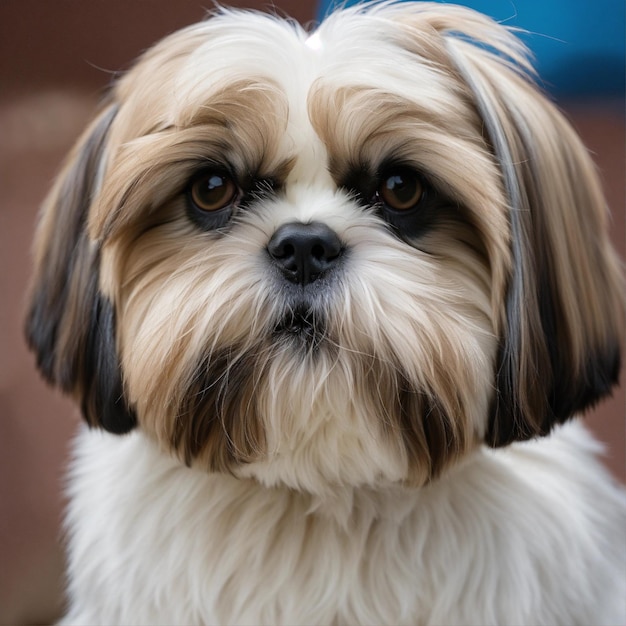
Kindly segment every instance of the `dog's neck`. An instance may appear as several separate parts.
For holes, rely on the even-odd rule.
[[[305,489],[300,490],[288,485],[276,484],[269,486],[254,478],[243,478],[221,473],[211,473],[195,468],[190,469],[200,481],[209,483],[220,491],[239,493],[241,498],[252,498],[259,501],[289,503],[288,508],[293,511],[297,510],[310,519],[316,519],[324,525],[329,524],[343,531],[349,531],[355,524],[371,526],[379,522],[389,523],[398,527],[421,507],[427,507],[448,494],[450,485],[455,485],[454,490],[461,489],[467,470],[473,467],[487,469],[492,454],[482,448],[477,448],[443,475],[421,486],[383,480],[375,484],[352,485],[348,484],[323,484],[313,493]],[[236,495],[232,500],[233,506],[238,506],[239,499]],[[184,472],[189,468],[178,467]]]

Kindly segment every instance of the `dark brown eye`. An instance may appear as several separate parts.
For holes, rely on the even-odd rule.
[[[382,182],[378,190],[379,199],[388,207],[397,211],[405,211],[414,208],[420,200],[423,194],[423,187],[420,178],[418,174],[408,169],[398,169],[390,172],[384,175]]]
[[[204,174],[195,180],[190,188],[191,199],[197,208],[203,211],[210,212],[218,211],[226,207],[233,202],[238,191],[235,183],[229,175],[219,172],[212,171]]]

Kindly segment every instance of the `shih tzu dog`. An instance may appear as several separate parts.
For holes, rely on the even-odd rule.
[[[626,621],[626,498],[595,458],[599,446],[573,417],[609,393],[618,376],[624,312],[621,268],[607,238],[605,202],[589,156],[570,126],[536,87],[524,48],[507,29],[466,8],[428,3],[384,3],[337,11],[311,34],[289,21],[257,13],[224,10],[159,42],[115,83],[101,112],[77,144],[45,204],[36,240],[35,271],[26,333],[44,376],[77,399],[87,423],[76,440],[69,484],[68,624],[513,624],[617,624]]]

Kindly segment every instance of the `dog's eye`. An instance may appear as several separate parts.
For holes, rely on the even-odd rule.
[[[396,211],[406,211],[415,207],[419,202],[423,194],[423,186],[419,175],[409,169],[403,168],[385,173],[377,192],[378,198],[389,208]]]
[[[218,211],[226,207],[232,203],[238,191],[237,185],[230,176],[222,172],[210,171],[197,178],[192,184],[190,190],[191,199],[197,208],[203,211],[210,212]]]

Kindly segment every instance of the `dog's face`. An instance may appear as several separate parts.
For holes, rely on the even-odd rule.
[[[618,376],[621,310],[619,267],[605,237],[605,204],[586,152],[564,120],[513,65],[527,69],[516,41],[501,27],[472,12],[452,6],[403,4],[336,13],[311,36],[293,24],[257,14],[226,12],[170,36],[147,53],[114,87],[107,106],[81,139],[46,204],[37,240],[36,271],[27,333],[46,377],[77,397],[89,424],[122,434],[137,426],[189,464],[313,491],[326,484],[424,483],[483,441],[496,446],[542,434],[607,393]]]

